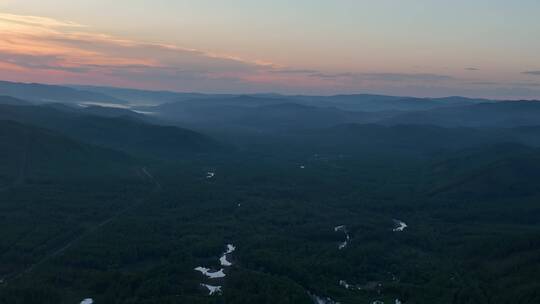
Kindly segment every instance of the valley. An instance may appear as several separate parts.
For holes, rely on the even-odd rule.
[[[515,124],[479,127],[456,127],[416,124],[390,126],[383,121],[366,123],[339,118],[335,109],[279,106],[279,114],[258,110],[247,115],[221,116],[223,122],[173,121],[154,115],[114,113],[107,108],[85,113],[83,108],[63,108],[55,104],[19,105],[1,104],[1,173],[0,303],[315,303],[488,303],[535,302],[540,288],[537,264],[540,229],[538,175],[538,133],[534,125],[516,128]],[[207,96],[205,112],[223,113],[222,96],[215,100]],[[270,123],[280,117],[290,117],[275,125]],[[234,103],[255,101],[244,96]],[[369,118],[388,117],[379,113]]]

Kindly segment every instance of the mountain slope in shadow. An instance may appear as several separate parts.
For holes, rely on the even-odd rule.
[[[486,198],[519,197],[540,194],[540,189],[537,182],[540,178],[540,150],[519,144],[508,143],[461,151],[444,160],[439,161],[432,165],[429,180],[429,196],[445,196],[469,198]]]
[[[19,83],[3,81],[0,81],[0,95],[6,95],[38,103],[53,102],[77,103],[90,102],[110,103],[121,104],[125,104],[126,101],[97,92],[85,91],[63,86],[32,83]]]
[[[137,161],[132,157],[124,153],[83,143],[77,141],[52,131],[11,121],[0,120],[0,177],[3,187],[7,187],[25,182],[35,182],[39,180],[50,179],[68,180],[72,178],[104,177],[108,175],[120,177],[125,176],[134,176]]]
[[[205,135],[189,130],[176,127],[154,125],[127,117],[104,117],[80,114],[79,112],[62,111],[57,108],[46,106],[18,106],[0,105],[0,119],[16,121],[49,129],[83,142],[119,150],[143,157],[175,159],[183,155],[197,153],[211,153],[222,148],[216,141]]]

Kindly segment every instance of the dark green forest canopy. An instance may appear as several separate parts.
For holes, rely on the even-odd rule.
[[[100,109],[89,111],[56,105],[13,105],[12,99],[0,114],[0,303],[78,303],[89,297],[96,303],[314,303],[312,295],[342,303],[371,303],[375,301],[411,303],[535,303],[540,301],[540,159],[538,126],[512,123],[497,126],[416,124],[394,125],[386,112],[375,115],[381,122],[354,121],[368,116],[320,107],[314,99],[309,106],[279,105],[248,112],[259,116],[248,119],[236,108],[228,120],[209,123],[172,121]],[[216,270],[224,269],[225,278],[209,279],[193,269],[200,266]],[[247,97],[221,96],[207,105],[234,98],[235,106],[244,107]],[[232,266],[219,265],[228,243],[237,248],[227,257]],[[222,287],[222,293],[210,296],[201,283]],[[426,110],[414,100],[415,108],[406,109],[425,116]],[[271,117],[281,118],[281,126],[271,127]],[[211,107],[196,111],[223,111],[223,107]],[[438,115],[450,115],[445,107]],[[402,221],[406,228],[396,229]],[[260,103],[274,102],[261,98]],[[339,97],[342,104],[349,99]]]

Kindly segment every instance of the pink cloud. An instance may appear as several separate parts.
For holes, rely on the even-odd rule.
[[[5,70],[15,71],[21,75],[7,75],[10,79],[14,77],[38,81],[66,81],[73,82],[77,80],[96,82],[119,82],[137,85],[144,81],[144,75],[148,76],[147,80],[153,82],[151,78],[173,77],[179,74],[190,74],[195,79],[205,78],[217,80],[220,73],[228,73],[228,77],[242,78],[246,74],[270,68],[271,64],[244,60],[235,56],[223,55],[170,45],[135,41],[88,31],[81,25],[71,22],[66,22],[43,17],[0,14],[0,66]]]
[[[132,40],[96,32],[83,25],[73,22],[35,16],[25,16],[0,13],[0,78],[4,80],[31,82],[87,84],[134,87],[146,89],[161,89],[182,91],[233,92],[245,93],[254,92],[311,93],[352,93],[361,92],[384,93],[396,95],[434,96],[451,95],[486,96],[500,96],[501,86],[488,87],[463,84],[465,80],[478,82],[486,79],[459,79],[446,75],[418,72],[412,73],[360,71],[323,71],[302,67],[289,67],[262,60],[249,60],[230,54],[224,54],[173,45]],[[528,89],[522,96],[540,96],[536,89]],[[516,90],[503,90],[503,94],[518,94]]]

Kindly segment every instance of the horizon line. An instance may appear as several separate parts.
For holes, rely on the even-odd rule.
[[[53,86],[69,88],[82,91],[81,88],[87,87],[90,88],[102,88],[119,89],[141,91],[159,93],[188,94],[213,95],[245,96],[266,95],[276,95],[284,97],[292,97],[296,96],[311,97],[325,97],[348,96],[357,96],[361,95],[376,96],[402,98],[435,99],[456,98],[462,98],[474,100],[499,101],[540,101],[540,99],[530,99],[516,98],[518,99],[500,98],[474,97],[463,95],[446,95],[437,97],[433,96],[397,95],[367,92],[324,94],[313,94],[305,93],[291,94],[275,92],[257,92],[249,93],[241,92],[227,93],[213,92],[191,91],[164,90],[136,88],[136,87],[101,85],[74,83],[55,83],[37,82],[13,81],[0,79],[0,82],[16,84]]]

